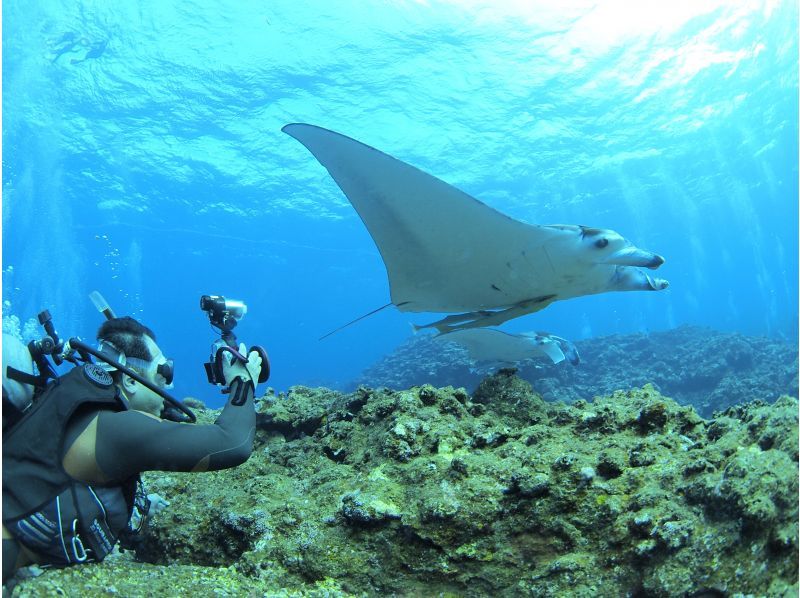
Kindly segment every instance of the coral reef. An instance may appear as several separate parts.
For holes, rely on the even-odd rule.
[[[252,457],[239,468],[211,473],[147,473],[148,490],[168,497],[171,505],[156,515],[135,554],[120,554],[105,563],[50,571],[17,583],[12,596],[100,595],[335,596],[566,596],[798,595],[798,401],[785,395],[772,404],[756,401],[727,409],[708,421],[649,386],[570,404],[546,402],[511,370],[502,370],[481,383],[471,397],[465,390],[424,385],[400,391],[360,388],[349,394],[297,386],[284,395],[269,394],[259,402],[257,443]],[[200,421],[212,421],[218,412],[204,411]]]
[[[798,346],[776,340],[715,331],[703,327],[684,326],[673,330],[648,334],[618,335],[574,342],[581,356],[581,362],[576,368],[564,362],[555,365],[542,358],[519,365],[520,377],[530,382],[538,393],[548,400],[572,401],[606,395],[615,391],[652,383],[659,391],[680,403],[694,406],[701,415],[708,418],[715,412],[757,397],[771,402],[783,394],[796,396],[798,392]],[[353,384],[400,389],[427,383],[475,388],[486,372],[473,366],[464,350],[451,343],[433,342],[430,335],[420,334],[410,339],[390,355],[366,370]]]

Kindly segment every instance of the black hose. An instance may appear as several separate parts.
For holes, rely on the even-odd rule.
[[[76,338],[70,338],[69,343],[70,347],[77,349],[80,352],[89,354],[129,376],[141,384],[160,396],[171,405],[185,414],[191,423],[196,423],[196,416],[189,408],[180,401],[167,393],[162,389],[145,379],[140,375],[126,366],[113,361],[103,354]]]

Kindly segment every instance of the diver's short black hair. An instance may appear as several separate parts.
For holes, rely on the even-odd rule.
[[[128,357],[142,359],[146,361],[152,361],[153,356],[144,340],[144,336],[149,336],[155,343],[156,337],[152,330],[128,316],[106,320],[99,328],[97,334],[97,340],[107,341],[111,343]]]

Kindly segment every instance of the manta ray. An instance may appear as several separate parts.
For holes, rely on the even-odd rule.
[[[495,364],[514,364],[545,355],[555,364],[568,360],[572,365],[576,365],[581,361],[578,352],[573,343],[560,337],[544,332],[532,332],[513,334],[499,330],[484,328],[457,330],[433,337],[435,342],[452,342],[466,349],[469,356],[475,362],[491,362]]]
[[[510,218],[455,187],[415,167],[345,135],[310,124],[296,123],[284,126],[282,130],[305,146],[329,173],[360,216],[382,256],[389,280],[391,303],[403,312],[432,312],[453,314],[415,329],[434,328],[441,333],[470,328],[495,326],[512,319],[541,310],[555,301],[611,291],[661,290],[669,286],[666,280],[651,277],[640,268],[656,269],[665,262],[663,257],[638,248],[613,230],[577,225],[533,225]]]

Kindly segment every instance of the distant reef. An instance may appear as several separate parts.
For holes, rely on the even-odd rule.
[[[12,596],[509,596],[632,596],[798,596],[798,400],[752,394],[746,404],[733,406],[706,420],[648,385],[570,403],[544,401],[514,370],[502,370],[482,381],[474,392],[426,385],[400,390],[360,388],[349,395],[321,388],[294,387],[286,394],[268,394],[259,401],[255,451],[245,465],[229,470],[202,474],[147,473],[147,487],[172,503],[154,518],[136,553],[118,553],[101,564],[46,571],[18,582]],[[640,363],[652,358],[653,338],[626,341],[624,350],[599,343],[596,350],[627,357],[638,350]],[[722,348],[704,360],[726,364],[738,354]],[[755,360],[758,349],[744,340],[740,351]],[[199,411],[200,422],[214,421],[219,411]],[[701,348],[680,344],[676,350],[700,356]],[[595,359],[593,345],[583,347],[588,361]]]
[[[600,396],[650,383],[660,392],[684,405],[692,405],[703,417],[710,417],[715,411],[748,401],[755,397],[771,402],[784,394],[796,396],[798,392],[798,347],[775,339],[720,332],[697,326],[683,326],[672,330],[647,334],[615,335],[574,342],[581,356],[581,363],[575,367],[567,363],[552,364],[545,357],[529,361],[519,367],[519,376],[531,383],[535,391],[548,400],[572,401]],[[472,391],[488,371],[474,369],[464,350],[451,343],[434,342],[431,334],[421,334],[411,338],[386,357],[365,371],[352,385],[400,389],[422,384],[462,386]]]

